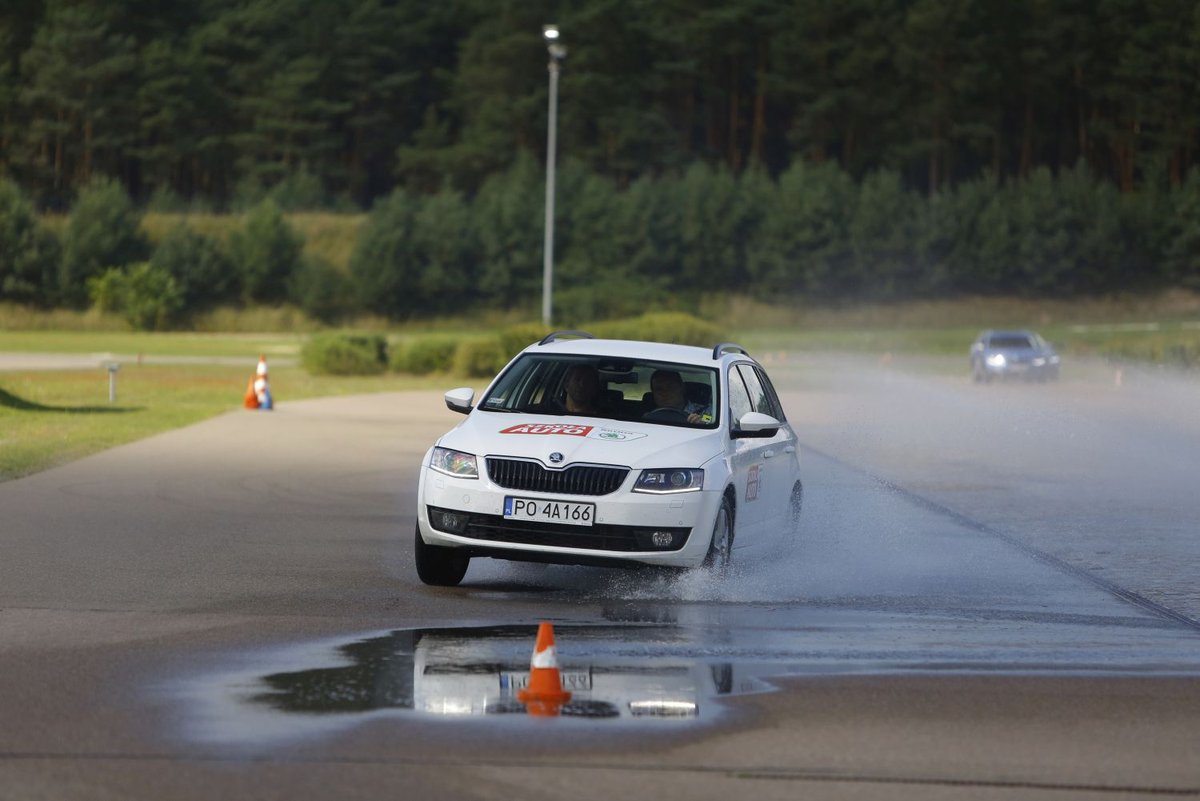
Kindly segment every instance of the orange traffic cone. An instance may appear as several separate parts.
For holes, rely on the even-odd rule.
[[[517,692],[518,700],[525,705],[529,715],[549,717],[558,715],[563,704],[570,700],[572,694],[562,689],[560,673],[557,662],[553,626],[546,621],[539,624],[535,647],[531,662],[530,675],[527,688]]]
[[[268,371],[265,355],[261,354],[256,369],[256,376],[263,376],[267,375]]]
[[[246,392],[244,396],[244,406],[248,409],[256,409],[260,406],[254,384],[256,379],[252,378],[249,381]]]

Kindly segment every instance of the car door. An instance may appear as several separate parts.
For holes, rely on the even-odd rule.
[[[764,512],[762,479],[768,440],[759,438],[736,438],[731,435],[737,430],[737,422],[743,415],[754,410],[750,394],[739,370],[735,364],[730,366],[727,375],[730,442],[730,461],[733,474],[736,495],[734,548],[743,548],[761,544],[763,526],[765,521]]]
[[[759,441],[764,445],[761,454],[763,462],[759,480],[762,484],[763,522],[769,531],[786,531],[790,524],[790,505],[792,489],[798,477],[798,458],[795,435],[787,421],[778,397],[761,367],[748,364],[740,364],[737,368],[745,383],[754,411],[769,415],[780,421],[781,426],[773,437]]]

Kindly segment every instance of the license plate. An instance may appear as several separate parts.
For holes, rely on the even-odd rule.
[[[592,526],[595,518],[595,503],[577,503],[551,500],[533,499],[505,496],[503,517],[507,519],[556,523],[581,526]]]
[[[592,677],[590,671],[579,671],[561,670],[560,675],[561,686],[566,691],[590,691],[592,687]],[[499,674],[500,689],[502,693],[509,694],[527,688],[529,680],[529,672],[503,672]]]

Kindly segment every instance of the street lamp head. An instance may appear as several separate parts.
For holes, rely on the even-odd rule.
[[[559,38],[559,32],[557,25],[551,24],[543,25],[543,35],[547,42],[553,42]]]

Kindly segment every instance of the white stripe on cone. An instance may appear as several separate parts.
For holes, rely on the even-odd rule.
[[[556,654],[554,646],[550,646],[543,650],[534,653],[531,660],[531,669],[556,668],[557,666]]]

